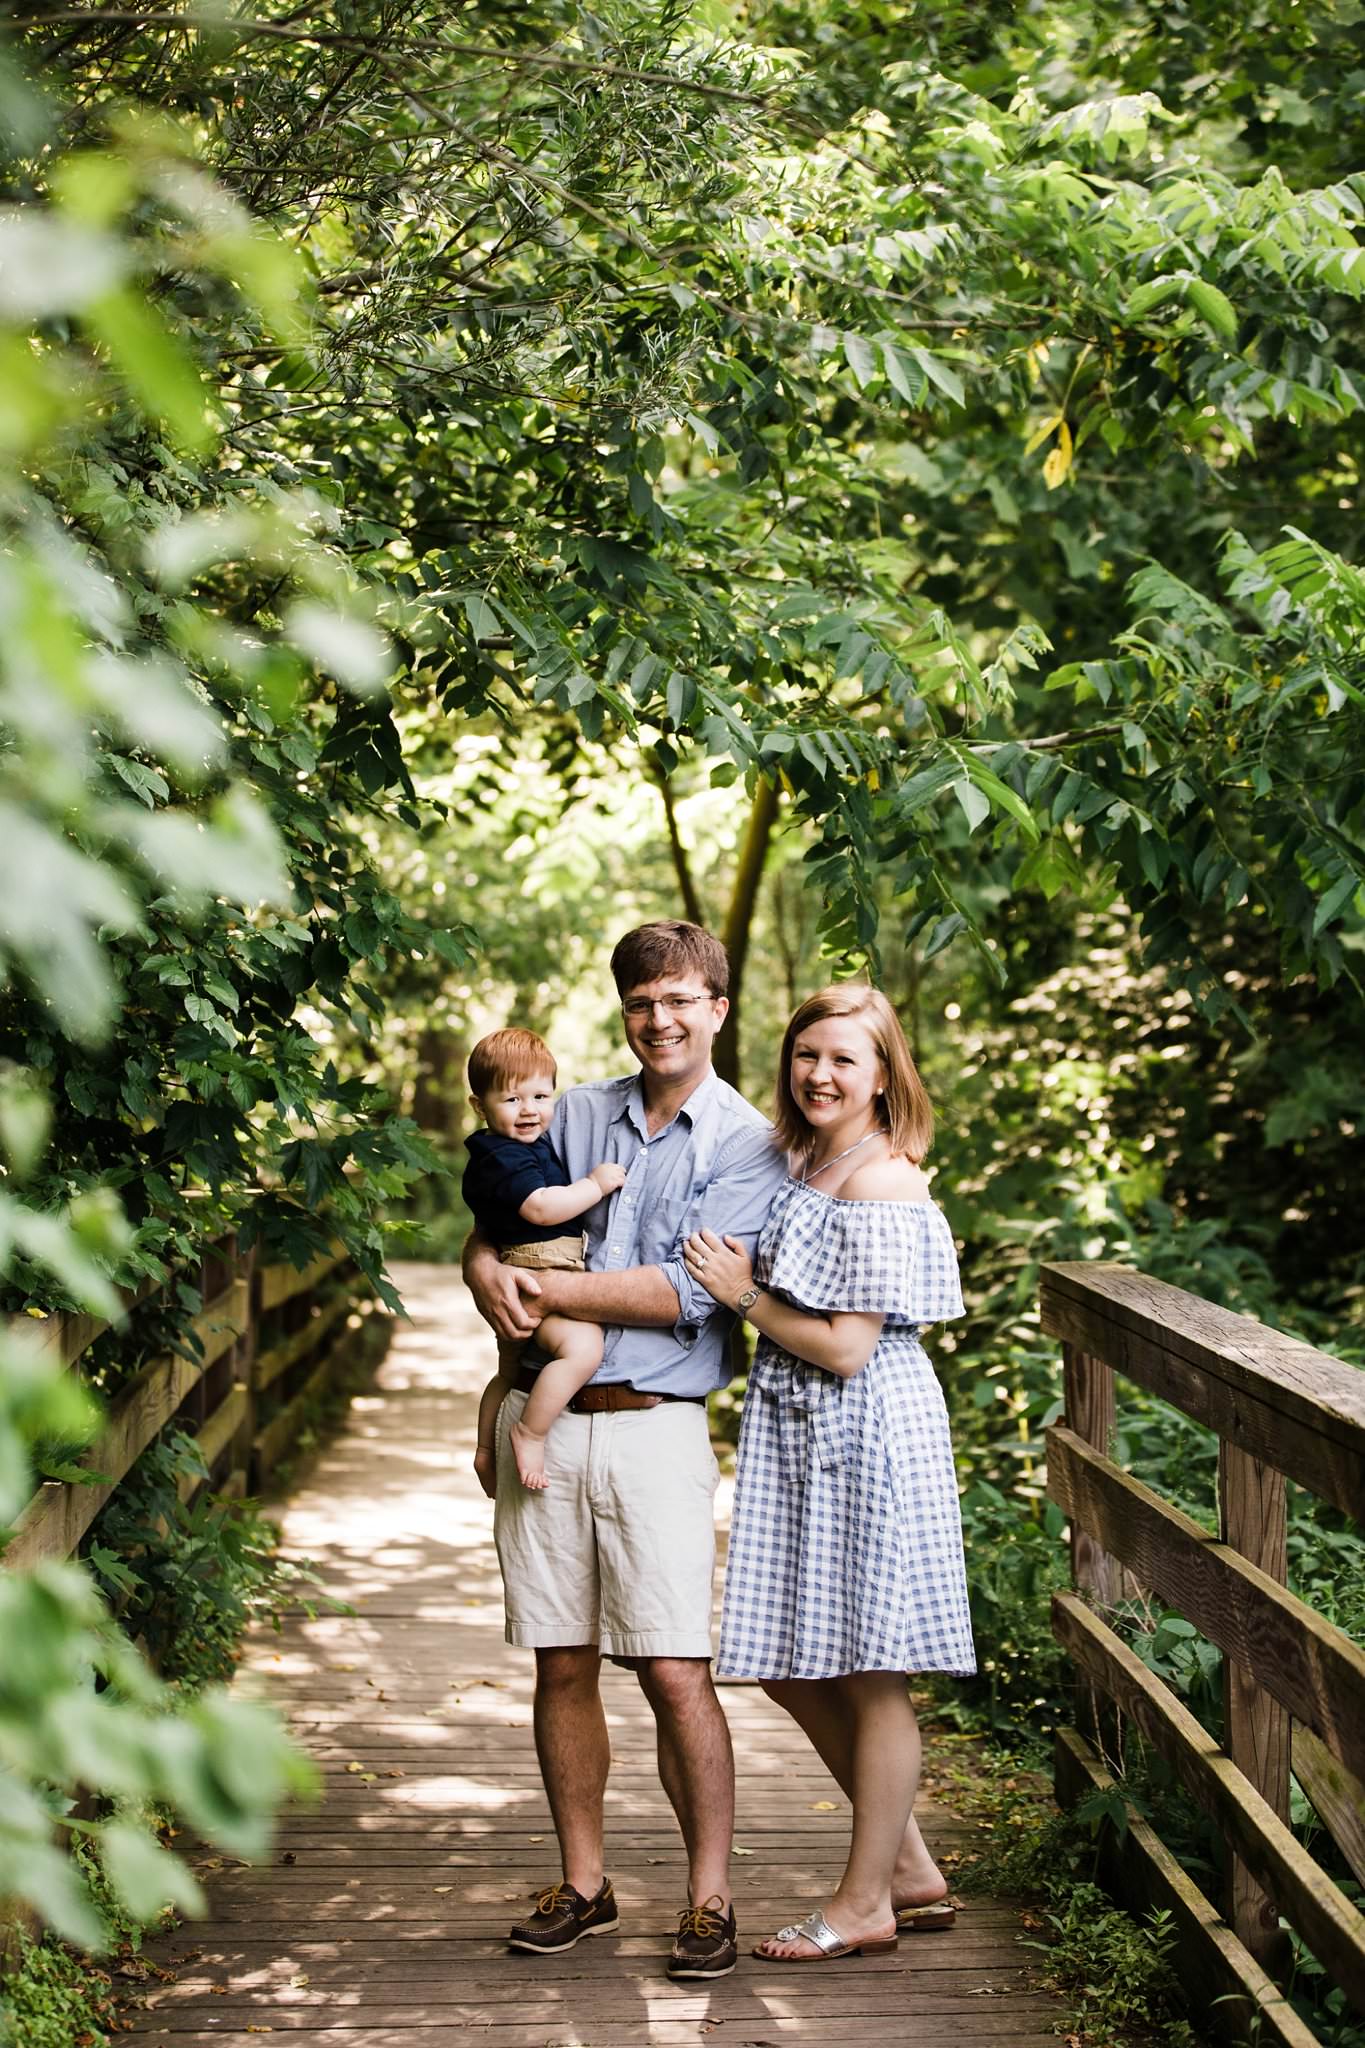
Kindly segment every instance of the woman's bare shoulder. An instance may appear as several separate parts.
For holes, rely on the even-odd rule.
[[[909,1203],[923,1202],[929,1198],[929,1183],[921,1168],[903,1156],[889,1156],[858,1167],[841,1186],[840,1193],[844,1199],[858,1201],[897,1201]]]

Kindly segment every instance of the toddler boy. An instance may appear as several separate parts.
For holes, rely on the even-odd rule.
[[[553,1107],[557,1068],[549,1048],[535,1033],[514,1028],[488,1034],[475,1045],[467,1065],[472,1104],[487,1127],[467,1139],[469,1157],[462,1183],[464,1198],[485,1237],[498,1248],[502,1262],[532,1269],[583,1270],[584,1233],[567,1234],[563,1227],[623,1185],[626,1169],[614,1163],[596,1164],[584,1178],[571,1182],[547,1135]],[[510,1423],[510,1437],[519,1475],[526,1488],[545,1488],[545,1441],[552,1423],[596,1371],[603,1354],[603,1334],[599,1325],[553,1314],[540,1322],[534,1342],[547,1357],[519,1420]],[[499,1339],[498,1370],[482,1392],[474,1466],[487,1492],[495,1469],[495,1423],[501,1403],[517,1376],[522,1344]]]

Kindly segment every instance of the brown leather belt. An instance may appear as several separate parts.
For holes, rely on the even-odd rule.
[[[586,1414],[650,1409],[661,1404],[682,1402],[705,1406],[705,1396],[685,1396],[669,1393],[639,1391],[627,1383],[609,1383],[601,1385],[590,1385],[582,1389],[566,1404],[569,1413]],[[518,1373],[513,1383],[514,1390],[529,1393],[535,1388],[539,1375],[538,1370],[524,1367]]]

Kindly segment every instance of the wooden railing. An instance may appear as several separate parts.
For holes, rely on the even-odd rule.
[[[1226,1899],[1207,1899],[1132,1805],[1124,1828],[1106,1822],[1099,1846],[1105,1882],[1130,1907],[1170,1909],[1181,1976],[1209,2025],[1235,2042],[1311,2048],[1315,2039],[1283,1994],[1287,1921],[1354,2007],[1365,2012],[1365,1920],[1288,1828],[1291,1769],[1355,1875],[1365,1883],[1365,1652],[1286,1588],[1285,1476],[1356,1519],[1365,1515],[1365,1374],[1255,1321],[1123,1268],[1076,1263],[1043,1268],[1042,1326],[1064,1343],[1065,1419],[1048,1433],[1048,1491],[1071,1521],[1074,1592],[1054,1596],[1053,1630],[1079,1667],[1078,1716],[1087,1727],[1058,1734],[1057,1796],[1067,1806],[1097,1790],[1122,1799],[1119,1724],[1126,1716],[1208,1818],[1227,1849]],[[1213,1535],[1112,1462],[1117,1372],[1217,1432],[1219,1533]],[[1224,1653],[1224,1741],[1222,1749],[1109,1623],[1146,1599],[1175,1610]]]
[[[385,1319],[376,1316],[372,1288],[339,1245],[300,1270],[288,1265],[262,1265],[228,1239],[204,1248],[198,1278],[202,1304],[192,1323],[196,1343],[181,1353],[152,1357],[110,1396],[102,1431],[77,1462],[104,1477],[97,1483],[45,1481],[22,1513],[2,1561],[11,1568],[74,1555],[98,1513],[160,1430],[173,1419],[195,1439],[209,1475],[206,1483],[191,1474],[180,1487],[187,1500],[202,1483],[227,1496],[257,1491],[294,1442],[316,1398],[377,1339]],[[80,1372],[81,1360],[108,1325],[90,1316],[55,1315],[42,1328],[42,1339],[63,1368]]]

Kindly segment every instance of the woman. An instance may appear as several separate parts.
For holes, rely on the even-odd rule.
[[[893,1008],[880,991],[851,983],[822,990],[796,1009],[782,1046],[775,1135],[788,1148],[791,1178],[777,1196],[752,1266],[741,1244],[702,1228],[684,1247],[688,1269],[715,1299],[749,1317],[761,1335],[745,1400],[718,1663],[720,1675],[755,1678],[797,1720],[853,1804],[852,1838],[845,1872],[828,1906],[754,1949],[764,1960],[795,1963],[893,1949],[899,1930],[951,1926],[947,1889],[913,1818],[921,1749],[906,1671],[974,1671],[955,1472],[943,1398],[919,1339],[919,1326],[963,1313],[953,1240],[919,1165],[930,1143],[933,1116]]]

